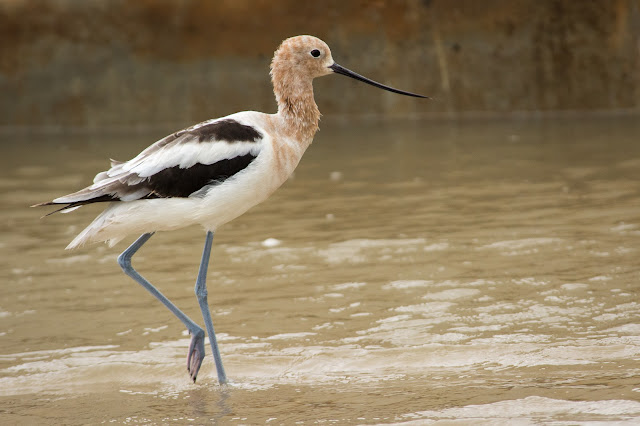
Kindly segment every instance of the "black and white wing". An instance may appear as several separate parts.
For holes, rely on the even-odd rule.
[[[97,202],[130,201],[143,199],[197,196],[213,186],[221,183],[248,167],[259,154],[263,146],[264,136],[256,127],[241,122],[233,118],[225,118],[204,122],[174,133],[158,141],[127,162],[119,162],[112,160],[112,167],[108,170],[97,174],[92,185],[79,191],[39,205],[68,204],[55,212],[74,209],[83,205]]]

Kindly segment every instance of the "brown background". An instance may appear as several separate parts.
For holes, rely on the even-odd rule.
[[[334,75],[315,82],[317,102],[325,115],[349,114],[420,115],[474,112],[515,112],[617,110],[640,112],[640,0],[447,0],[367,1],[234,0],[220,1],[194,0],[0,0],[0,126],[20,128],[34,126],[99,128],[113,126],[179,125],[249,109],[273,112],[275,108],[268,72],[271,56],[282,39],[297,34],[314,34],[330,44],[336,62],[357,72],[399,88],[435,96],[435,101],[423,102],[391,94]]]

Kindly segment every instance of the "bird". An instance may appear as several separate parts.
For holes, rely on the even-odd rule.
[[[66,249],[74,249],[87,243],[107,242],[111,247],[131,234],[140,235],[117,259],[124,273],[141,285],[163,304],[184,324],[191,335],[187,358],[187,370],[194,384],[205,356],[205,331],[132,267],[132,257],[156,232],[176,230],[191,225],[201,225],[207,234],[195,286],[195,291],[213,354],[219,385],[228,382],[220,354],[207,299],[206,277],[214,233],[217,229],[266,199],[290,177],[317,132],[321,114],[315,102],[312,82],[315,78],[332,74],[339,74],[394,93],[419,98],[429,97],[396,89],[366,78],[336,63],[327,44],[315,36],[303,35],[285,39],[275,51],[270,67],[270,74],[278,109],[274,115],[253,111],[243,111],[220,118],[208,120],[168,135],[149,146],[132,159],[123,162],[112,160],[110,168],[97,174],[92,184],[78,191],[31,207],[58,205],[63,206],[48,214],[70,212],[88,204],[105,203],[107,207],[67,245]]]

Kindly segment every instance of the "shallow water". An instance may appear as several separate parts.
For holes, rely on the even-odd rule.
[[[563,118],[565,119],[368,122],[323,121],[322,130],[292,179],[268,201],[220,230],[215,237],[209,279],[209,299],[230,384],[219,388],[212,358],[207,357],[195,386],[186,373],[186,355],[189,339],[180,323],[118,268],[115,259],[126,243],[111,249],[99,244],[68,253],[63,247],[101,210],[96,205],[68,214],[39,219],[48,210],[25,207],[80,188],[107,165],[106,158],[128,159],[162,134],[2,136],[0,276],[0,420],[1,424],[173,423],[278,424],[305,423],[497,424],[510,422],[568,424],[608,421],[632,424],[640,421],[640,269],[638,259],[640,232],[640,124],[636,117]],[[155,235],[134,259],[135,266],[191,317],[202,322],[192,288],[205,235],[200,228]]]

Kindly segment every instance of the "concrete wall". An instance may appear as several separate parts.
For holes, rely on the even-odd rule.
[[[631,110],[640,112],[640,0],[406,0],[386,1],[342,0],[311,1],[291,0],[0,0],[0,126],[63,126],[99,127],[167,124],[179,125],[247,109],[275,111],[268,72],[271,55],[282,39],[296,34],[313,34],[327,41],[337,62],[360,73],[396,87],[434,96],[437,101],[418,101],[387,93],[334,75],[315,81],[317,101],[323,114],[383,114],[388,115],[454,113],[473,111]]]

